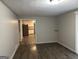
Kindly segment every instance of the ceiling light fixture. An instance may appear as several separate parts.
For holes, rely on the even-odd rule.
[[[64,1],[65,0],[51,0],[49,1],[53,4],[58,4]]]

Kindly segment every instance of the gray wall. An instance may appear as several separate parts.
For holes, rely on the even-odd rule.
[[[36,42],[37,44],[42,43],[48,43],[57,42],[57,32],[54,31],[57,29],[57,25],[55,17],[38,17],[40,18],[36,19]]]
[[[14,56],[13,55],[19,44],[19,33],[18,29],[19,31],[18,26],[18,20],[17,22],[15,15],[3,4],[0,0],[0,56],[6,56],[10,58],[8,59],[10,59]]]
[[[76,50],[75,48],[76,46],[75,47],[76,43],[75,44],[76,39],[75,33],[77,32],[75,32],[76,28],[75,25],[76,27],[76,20],[75,15],[75,11],[71,11],[73,12],[66,13],[57,17],[57,18],[59,22],[59,37],[58,42],[64,46],[70,49],[75,52]]]

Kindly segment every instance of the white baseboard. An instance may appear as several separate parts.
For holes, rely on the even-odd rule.
[[[73,49],[64,44],[60,42],[57,42],[61,45],[74,52],[77,54],[77,52]]]
[[[36,44],[40,44],[51,43],[56,43],[58,41],[54,41],[52,42],[36,42]]]
[[[10,58],[8,59],[13,59],[14,55],[15,55],[15,53],[19,46],[19,45],[18,43],[15,47],[14,51]]]

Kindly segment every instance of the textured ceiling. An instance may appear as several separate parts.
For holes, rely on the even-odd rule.
[[[49,0],[3,0],[4,3],[18,15],[22,17],[31,16],[53,16],[61,14],[71,10],[77,9],[78,1],[79,0],[65,0],[62,2],[58,4],[54,5],[53,4],[52,2],[51,4]]]

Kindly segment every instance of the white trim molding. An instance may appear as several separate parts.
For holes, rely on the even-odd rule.
[[[19,46],[19,45],[18,43],[15,47],[14,51],[9,59],[13,59],[14,56]]]

